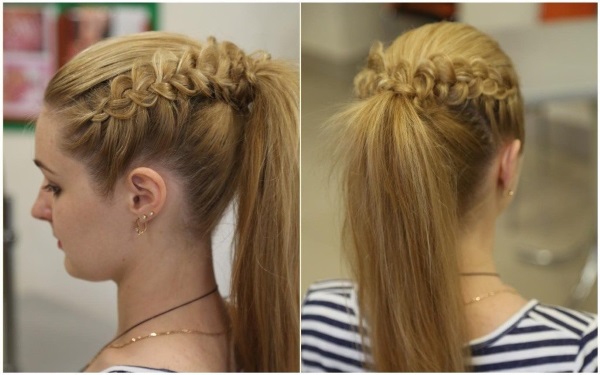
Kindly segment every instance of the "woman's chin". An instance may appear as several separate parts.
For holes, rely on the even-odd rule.
[[[79,273],[76,267],[75,267],[67,256],[65,256],[64,263],[64,265],[65,269],[70,276],[77,278],[82,278]]]
[[[84,272],[81,268],[74,265],[70,258],[66,256],[64,262],[64,266],[67,273],[71,276],[78,279],[89,281],[103,281],[104,279],[95,275],[91,272]]]

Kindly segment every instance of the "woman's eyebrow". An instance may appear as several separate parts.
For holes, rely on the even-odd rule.
[[[52,174],[56,174],[55,172],[46,166],[40,161],[36,159],[33,160],[33,161],[35,165],[41,169],[43,169],[51,173]]]

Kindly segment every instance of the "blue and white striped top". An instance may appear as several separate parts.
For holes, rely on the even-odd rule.
[[[515,372],[597,372],[597,331],[598,321],[596,315],[574,311],[566,308],[544,305],[535,300],[531,300],[517,313],[490,334],[470,342],[472,353],[472,363],[474,372],[490,372],[494,371]],[[358,331],[358,306],[354,286],[350,281],[332,280],[314,284],[309,290],[302,308],[301,358],[302,356],[302,372],[358,372],[367,371],[362,346],[362,341]]]
[[[173,373],[176,371],[165,369],[146,367],[141,366],[121,365],[112,366],[99,372],[106,373]]]

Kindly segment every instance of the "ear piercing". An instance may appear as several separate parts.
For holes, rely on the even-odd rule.
[[[136,227],[135,229],[137,234],[140,235],[144,233],[147,229],[147,220],[148,218],[153,216],[155,212],[151,211],[148,215],[145,215],[145,214],[140,217],[136,219]]]
[[[514,191],[509,189],[506,193],[507,196],[512,196],[514,195]]]

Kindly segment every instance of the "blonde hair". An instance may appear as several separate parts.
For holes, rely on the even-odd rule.
[[[44,93],[47,107],[60,116],[62,149],[85,163],[101,194],[110,195],[118,178],[135,163],[158,162],[177,174],[184,185],[189,204],[184,210],[189,227],[199,236],[210,236],[232,199],[236,198],[237,220],[231,290],[231,318],[238,365],[246,371],[297,371],[299,346],[298,243],[299,182],[298,177],[298,70],[290,64],[272,59],[265,53],[247,55],[231,42],[218,43],[212,38],[202,44],[181,35],[158,32],[150,32],[111,39],[97,44],[84,51],[59,70]]]
[[[438,23],[426,25],[403,34],[387,49],[377,42],[371,49],[366,67],[356,76],[354,83],[357,100],[333,120],[339,161],[341,165],[345,211],[344,237],[345,249],[357,284],[360,309],[368,327],[362,330],[363,337],[369,337],[373,369],[381,371],[466,371],[469,362],[463,302],[459,286],[457,243],[462,221],[477,202],[479,186],[492,158],[507,140],[524,138],[523,107],[516,74],[510,60],[493,40],[470,26],[456,23]]]

